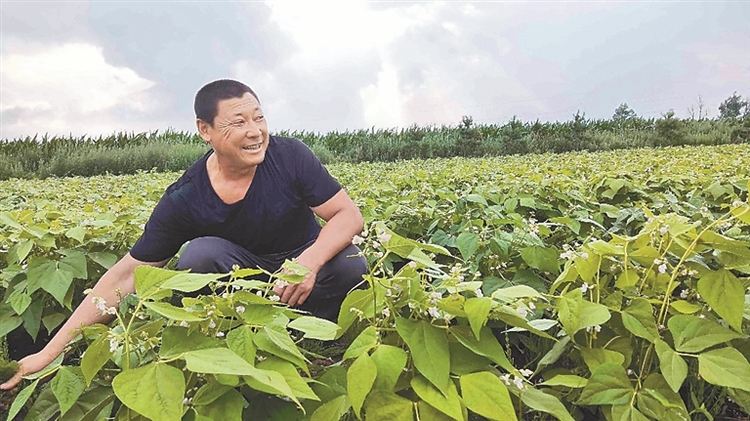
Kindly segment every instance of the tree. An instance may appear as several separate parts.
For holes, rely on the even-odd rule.
[[[723,119],[736,119],[750,115],[750,101],[743,99],[736,91],[728,98],[719,105],[719,117]]]
[[[635,111],[630,108],[626,103],[622,103],[616,109],[613,115],[612,119],[617,122],[622,122],[636,117]]]
[[[705,107],[705,104],[702,97],[699,93],[697,101],[697,109],[692,104],[688,109],[688,113],[691,120],[702,120],[708,117],[708,111]]]

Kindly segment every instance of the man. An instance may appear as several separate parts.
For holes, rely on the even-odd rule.
[[[269,136],[267,124],[257,96],[248,86],[234,80],[217,80],[198,90],[194,105],[199,135],[213,148],[168,188],[152,213],[141,237],[125,256],[104,274],[93,289],[93,295],[111,303],[118,302],[117,289],[124,295],[134,292],[134,269],[140,265],[163,266],[189,241],[177,264],[177,268],[203,272],[227,273],[235,263],[242,267],[261,267],[272,272],[278,270],[285,259],[294,258],[310,272],[301,283],[273,287],[282,302],[334,321],[345,295],[359,284],[367,270],[366,262],[351,241],[363,229],[363,219],[358,208],[307,147],[298,140]],[[22,376],[37,372],[54,360],[77,334],[80,326],[111,321],[111,316],[102,314],[91,300],[84,300],[44,349],[21,360],[19,372],[0,388],[7,391],[20,382]],[[315,214],[327,222],[321,230]]]

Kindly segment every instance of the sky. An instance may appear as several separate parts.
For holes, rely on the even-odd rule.
[[[105,136],[116,132],[195,131],[194,96],[199,88],[212,80],[228,78],[243,81],[257,92],[272,133],[284,130],[314,132],[400,128],[415,125],[457,125],[465,115],[479,124],[502,124],[515,117],[525,121],[568,121],[579,111],[589,118],[610,118],[619,105],[626,102],[639,116],[658,117],[671,109],[680,117],[697,116],[701,105],[708,118],[717,116],[719,104],[735,92],[750,100],[750,1],[504,2],[337,2],[137,1],[0,1],[0,139],[7,140],[36,135]]]

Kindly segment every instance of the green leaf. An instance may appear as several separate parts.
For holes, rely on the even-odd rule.
[[[600,348],[580,348],[579,350],[587,366],[592,373],[600,366],[607,363],[613,363],[621,366],[625,363],[625,358],[623,354],[619,352]]]
[[[537,411],[548,413],[554,416],[559,420],[564,421],[575,421],[566,408],[557,397],[551,395],[531,387],[526,387],[521,394],[521,399],[524,404]]]
[[[359,317],[358,313],[350,309],[355,309],[363,312],[366,317],[374,317],[373,296],[374,290],[370,288],[351,291],[345,298],[340,309],[338,317],[338,324],[340,327],[337,337],[340,337]]]
[[[198,313],[192,312],[184,308],[174,306],[165,302],[147,302],[149,301],[143,303],[145,307],[168,319],[173,320],[191,322],[195,322],[205,320],[206,318]]]
[[[39,331],[41,326],[42,318],[41,316],[44,310],[44,300],[39,299],[37,300],[33,300],[31,303],[21,316],[24,328],[35,342]],[[65,309],[61,312],[65,313]]]
[[[750,391],[750,365],[743,355],[737,350],[733,348],[721,348],[702,353],[698,355],[699,367],[699,373],[703,379],[710,383],[726,387],[730,387]]]
[[[464,403],[468,409],[482,416],[491,420],[501,421],[508,420],[517,420],[516,414],[507,389],[504,383],[495,375],[486,371],[464,375],[460,377],[460,381],[461,395]]]
[[[442,421],[452,421],[453,419],[439,410],[430,405],[424,400],[419,400],[417,403],[417,411],[419,415],[419,420]]]
[[[58,421],[97,421],[102,419],[110,414],[115,399],[115,395],[111,387],[90,387],[74,402],[72,406]]]
[[[176,275],[185,272],[172,271],[156,267],[145,265],[137,267],[134,272],[134,278],[136,293],[142,299],[146,299],[156,294],[161,285],[166,281]]]
[[[236,421],[242,421],[242,414],[244,406],[246,402],[241,393],[232,389],[223,394],[214,401],[206,405],[195,405],[195,412],[209,420]]]
[[[685,315],[678,315],[670,318],[667,324],[669,329],[673,336],[676,350],[680,352],[699,352],[709,347],[730,341],[734,339],[743,338],[744,336],[728,329],[714,322],[693,316]]]
[[[10,252],[15,257],[11,260],[9,260],[9,263],[22,263],[26,258],[35,244],[34,240],[27,240],[17,244]]]
[[[327,402],[318,408],[312,415],[310,421],[339,421],[343,415],[346,414],[351,406],[346,395],[341,395]]]
[[[471,331],[469,327],[463,326],[451,326],[450,331],[459,342],[464,346],[475,353],[488,358],[510,373],[517,371],[510,362],[507,357],[504,350],[493,334],[490,328],[486,327],[482,327],[481,340],[477,340]]]
[[[279,270],[273,275],[277,278],[289,283],[294,284],[301,283],[310,272],[310,269],[302,265],[295,260],[285,260]]]
[[[377,376],[377,369],[376,365],[372,360],[367,353],[362,353],[354,362],[349,369],[347,373],[348,397],[356,416],[361,419],[361,409],[364,402],[374,383]]]
[[[463,259],[463,260],[468,261],[474,254],[477,251],[479,242],[479,237],[477,234],[469,232],[461,232],[456,239],[456,244]]]
[[[87,279],[88,277],[87,264],[85,255],[79,251],[71,251],[65,254],[67,255],[59,261],[58,265],[60,270],[70,273],[74,278],[83,279]]]
[[[15,289],[8,299],[14,311],[19,315],[23,314],[32,301],[31,297],[20,289]]]
[[[304,338],[323,340],[332,340],[334,339],[339,328],[337,324],[327,320],[316,317],[308,316],[302,316],[290,322],[287,326],[294,329],[304,332]]]
[[[591,252],[586,259],[580,256],[573,259],[573,265],[583,281],[591,283],[598,272],[601,259],[601,257]],[[584,246],[583,250],[585,253],[587,249]]]
[[[170,359],[176,357],[185,352],[206,349],[210,349],[222,347],[222,341],[216,338],[203,335],[201,332],[197,331],[190,332],[188,328],[177,326],[168,326],[163,330],[162,337],[162,345],[159,352],[160,357],[164,359]]]
[[[387,392],[393,392],[397,382],[407,362],[407,353],[402,349],[394,346],[386,345],[379,345],[370,357],[375,364],[377,369],[377,376],[373,388]]]
[[[577,404],[582,405],[612,405],[629,403],[634,391],[633,387],[628,378],[624,368],[620,365],[613,363],[606,363],[601,365],[593,372],[591,377],[581,393],[580,397]]]
[[[73,275],[69,272],[63,270],[59,270],[55,262],[44,258],[34,257],[29,260],[27,283],[28,281],[28,292],[32,293],[38,289],[41,288],[49,293],[62,305],[64,305],[65,296],[73,281]]]
[[[563,355],[567,348],[567,346],[570,342],[570,336],[566,336],[565,336],[554,344],[551,350],[544,355],[540,360],[537,366],[537,370],[543,367],[548,365],[553,364]]]
[[[181,370],[163,363],[152,363],[145,366],[120,372],[113,380],[112,385],[115,393],[123,404],[148,418],[158,421],[179,421],[182,417],[182,402],[185,391],[185,381]]]
[[[703,299],[712,307],[713,311],[723,318],[731,327],[740,332],[742,328],[742,318],[744,307],[744,301],[745,289],[742,282],[738,279],[729,271],[725,269],[721,269],[716,271],[711,271],[702,276],[697,283],[697,288]]]
[[[185,352],[183,355],[188,369],[197,373],[226,374],[243,376],[245,375],[250,376],[254,375],[257,369],[234,352],[226,348],[212,348]]]
[[[671,307],[678,312],[684,314],[693,314],[702,309],[701,305],[690,303],[686,301],[682,300],[675,300],[670,303]]]
[[[108,335],[102,334],[87,348],[85,353],[82,358],[81,363],[81,369],[87,386],[91,385],[92,380],[104,365],[112,356],[109,346],[110,345]]]
[[[656,321],[653,315],[653,309],[651,305],[647,300],[641,298],[637,298],[632,300],[630,305],[622,312],[622,320],[623,324],[630,332],[639,337],[644,338],[653,343],[659,336]]]
[[[559,319],[567,334],[572,337],[576,332],[584,328],[603,324],[607,322],[611,317],[609,309],[606,306],[585,300],[579,295],[573,297],[563,296],[556,301],[556,305],[559,315]],[[578,289],[568,294],[580,294],[580,289]]]
[[[655,350],[659,358],[661,372],[669,386],[674,392],[678,392],[688,373],[688,368],[687,364],[683,358],[675,352],[672,349],[667,343],[660,339],[656,339],[655,343]]]
[[[542,298],[543,296],[538,291],[531,287],[526,285],[516,285],[508,287],[496,289],[492,294],[492,299],[508,302],[514,301],[519,298],[524,298],[537,297]]]
[[[634,270],[629,270],[631,271],[624,272],[619,275],[617,280],[614,286],[622,290],[627,290],[637,285],[640,278],[639,274]]]
[[[202,386],[198,390],[192,400],[193,405],[207,405],[213,402],[228,391],[233,389],[232,387],[221,384],[214,381],[210,381]]]
[[[531,247],[526,247],[521,250],[521,256],[523,259],[530,267],[545,271],[555,275],[560,272],[558,263],[559,251],[554,247],[529,246]]]
[[[433,407],[452,418],[459,421],[463,421],[463,413],[460,399],[453,382],[449,382],[445,393],[441,393],[434,385],[425,378],[418,375],[411,380],[411,385],[415,393],[422,399]]]
[[[539,385],[552,386],[562,386],[570,388],[582,388],[587,384],[588,380],[582,377],[574,375],[557,374]]]
[[[411,401],[395,394],[378,391],[377,390],[372,392],[365,403],[366,421],[414,421],[413,405]]]
[[[257,349],[253,341],[254,333],[250,327],[246,325],[242,325],[228,332],[226,342],[230,350],[231,350],[246,361],[252,365],[255,361]]]
[[[398,317],[396,317],[396,328],[399,334],[411,351],[413,361],[416,369],[438,388],[441,392],[446,393],[450,381],[449,377],[450,361],[447,338],[444,331],[432,325],[426,321],[413,321]]]
[[[193,292],[198,291],[205,287],[210,283],[222,277],[222,274],[205,274],[181,272],[165,280],[158,288],[174,290],[185,292]]]
[[[480,339],[480,331],[486,322],[491,309],[493,300],[487,297],[468,298],[464,304],[464,310],[468,317],[470,325],[474,334],[477,339]]]
[[[298,398],[319,401],[319,398],[308,385],[306,381],[300,375],[294,365],[286,361],[276,357],[269,357],[258,364],[256,368],[270,372],[276,372],[282,375],[293,394]],[[274,393],[270,391],[266,393]]]
[[[50,383],[51,388],[60,405],[61,415],[63,415],[72,407],[74,402],[79,398],[86,388],[86,381],[80,367],[68,367],[62,366]]]
[[[612,421],[650,421],[649,418],[644,415],[634,407],[628,404],[624,405],[613,405],[611,409]]]
[[[90,259],[106,269],[110,269],[118,260],[117,255],[107,252],[89,252],[88,256]]]
[[[369,326],[364,329],[350,345],[344,354],[343,359],[346,360],[352,358],[356,358],[363,353],[367,352],[377,345],[378,335],[374,326]]]
[[[287,331],[283,327],[269,326],[264,326],[262,330],[258,331],[253,338],[254,342],[258,348],[288,361],[294,364],[303,370],[307,372],[307,360],[300,352],[296,345],[291,339]]]
[[[28,386],[21,390],[15,398],[12,403],[8,412],[7,420],[14,420],[16,415],[20,412],[36,388],[40,380],[36,380]]]

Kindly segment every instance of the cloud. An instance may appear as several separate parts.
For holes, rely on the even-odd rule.
[[[105,61],[101,47],[83,43],[70,43],[58,45],[46,45],[15,43],[9,46],[6,41],[2,56],[3,64],[0,74],[2,81],[0,88],[2,120],[0,138],[13,138],[35,133],[51,133],[96,134],[126,130],[148,130],[141,124],[119,120],[120,114],[124,111],[136,114],[151,114],[159,111],[158,101],[148,92],[156,83],[140,76],[130,68],[114,66]]]

